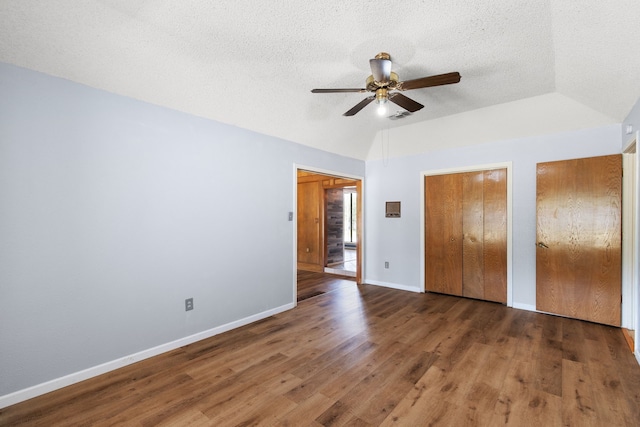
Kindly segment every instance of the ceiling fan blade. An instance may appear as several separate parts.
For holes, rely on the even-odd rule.
[[[367,92],[367,90],[363,88],[342,88],[338,89],[312,89],[311,92],[314,93],[340,93],[353,92],[362,93]]]
[[[401,91],[422,88],[458,83],[461,78],[460,74],[456,72],[449,73],[425,77],[401,82],[398,83],[396,89]]]
[[[376,82],[385,83],[389,82],[390,78],[392,64],[391,60],[387,59],[370,59],[370,65],[373,77]]]
[[[412,113],[421,109],[425,106],[399,93],[395,92],[389,95],[389,101],[393,102],[406,110]]]
[[[361,110],[370,103],[375,100],[375,96],[371,96],[366,98],[349,110],[342,115],[347,116],[352,116],[359,112]]]

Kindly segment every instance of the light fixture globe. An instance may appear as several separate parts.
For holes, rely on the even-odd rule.
[[[376,90],[376,103],[378,106],[377,111],[380,116],[385,115],[388,111],[388,90],[385,88],[380,88]]]

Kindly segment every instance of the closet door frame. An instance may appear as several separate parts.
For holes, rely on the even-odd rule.
[[[425,263],[425,244],[426,238],[425,219],[425,177],[435,175],[440,175],[501,169],[506,169],[507,173],[507,301],[506,305],[513,308],[512,275],[512,162],[503,162],[501,163],[495,163],[469,166],[430,170],[420,172],[421,206],[420,213],[420,237],[421,241],[420,248],[420,266],[421,292],[426,292]]]

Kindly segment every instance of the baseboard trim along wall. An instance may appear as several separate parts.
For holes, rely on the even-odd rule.
[[[537,312],[536,306],[534,305],[518,303],[514,302],[513,304],[513,308],[529,311]]]
[[[295,304],[291,303],[269,310],[232,322],[201,332],[127,356],[46,382],[21,390],[0,397],[0,409],[22,402],[27,400],[100,375],[161,354],[184,346],[228,331],[294,308]]]
[[[399,284],[374,280],[365,280],[364,283],[370,285],[380,286],[394,289],[420,293],[423,291],[418,288]]]

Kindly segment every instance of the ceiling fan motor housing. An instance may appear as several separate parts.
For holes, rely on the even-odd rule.
[[[399,77],[393,70],[390,74],[389,81],[385,83],[376,82],[372,74],[366,79],[366,87],[367,91],[374,92],[381,88],[385,88],[389,90],[394,90],[397,86],[399,81]]]

